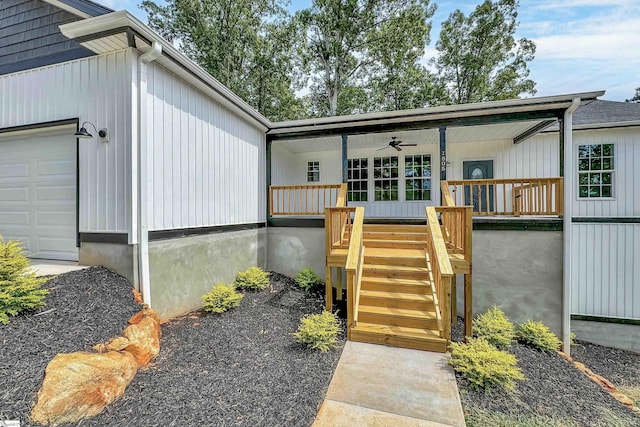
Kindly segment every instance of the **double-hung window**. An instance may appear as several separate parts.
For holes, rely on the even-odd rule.
[[[347,195],[348,201],[352,201],[359,202],[368,200],[368,158],[356,158],[354,159],[348,159],[347,169],[348,177],[348,188]]]
[[[373,174],[374,172],[374,201],[397,201],[398,199],[399,167],[398,158],[397,156],[390,156],[388,157],[374,157]]]
[[[431,155],[425,154],[420,155],[405,155],[405,201],[426,201],[431,200]]]
[[[578,198],[606,198],[613,197],[614,165],[614,144],[590,144],[590,145],[578,145]]]
[[[308,161],[307,164],[307,182],[319,182],[320,180],[320,172],[319,161]]]

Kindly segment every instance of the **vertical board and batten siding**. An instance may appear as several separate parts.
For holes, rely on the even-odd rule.
[[[574,133],[575,153],[578,145],[587,144],[614,143],[614,197],[610,199],[577,199],[577,188],[572,196],[573,208],[573,218],[595,218],[593,222],[576,222],[572,223],[573,231],[572,253],[573,261],[572,296],[572,313],[582,315],[635,319],[640,319],[640,223],[596,223],[597,218],[612,218],[611,222],[620,217],[640,217],[640,133],[640,128],[578,131]],[[577,163],[577,154],[573,161]]]
[[[390,149],[376,152],[377,148],[348,150],[348,158],[369,158],[369,201],[374,198],[373,169],[373,157],[398,155],[400,170],[400,200],[395,202],[370,202],[366,203],[350,202],[352,206],[365,206],[366,217],[420,218],[424,217],[424,206],[440,205],[440,193],[439,146],[435,144],[426,144],[416,147],[405,147],[400,153]],[[494,160],[494,178],[522,178],[559,177],[559,143],[557,134],[540,135],[520,144],[513,144],[512,140],[502,140],[461,142],[449,141],[447,147],[447,178],[452,179],[463,179],[463,162],[469,160]],[[307,161],[320,161],[320,184],[339,184],[342,179],[341,151],[325,151],[292,153],[275,141],[272,153],[272,185],[305,185]],[[404,201],[404,156],[414,154],[430,154],[432,163],[432,201]],[[298,143],[311,144],[310,139]]]
[[[34,67],[37,62],[39,66],[94,55],[91,51],[83,47],[75,41],[64,37],[59,30],[59,25],[77,21],[81,18],[40,0],[1,0],[0,5],[0,74],[14,72]]]
[[[147,127],[147,136],[153,156],[149,163],[150,207],[149,230],[160,230],[266,222],[266,192],[265,188],[266,158],[266,133],[240,117],[158,64],[153,63],[148,66]]]
[[[0,76],[0,128],[22,126],[73,118],[94,123],[99,128],[108,128],[110,139],[108,143],[99,142],[97,138],[79,141],[79,232],[128,232],[130,219],[130,170],[131,122],[131,52],[120,51],[31,70]],[[89,127],[89,132],[95,135],[95,131]]]

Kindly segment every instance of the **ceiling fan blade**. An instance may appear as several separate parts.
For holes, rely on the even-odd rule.
[[[376,150],[376,151],[380,151],[388,148],[390,147],[385,147],[381,148]]]
[[[395,145],[392,147],[394,148],[398,151],[402,151],[403,150],[399,147],[401,146]]]
[[[404,147],[411,146],[417,146],[417,144],[415,143],[411,143],[407,144],[399,144],[399,145]]]

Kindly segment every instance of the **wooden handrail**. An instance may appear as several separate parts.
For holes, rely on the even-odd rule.
[[[473,206],[441,206],[435,208],[436,212],[440,214],[442,223],[443,235],[447,248],[452,253],[464,255],[464,260],[471,261],[471,243],[472,221]]]
[[[326,254],[329,255],[332,249],[345,249],[349,247],[349,241],[345,240],[346,231],[353,228],[353,219],[352,215],[356,212],[356,207],[329,207],[325,209],[325,222],[326,244]]]
[[[453,274],[453,270],[450,261],[445,241],[442,234],[436,211],[434,207],[426,207],[426,213],[428,234],[426,252],[427,262],[430,268],[432,278],[435,290],[434,298],[440,319],[443,336],[449,342],[451,338],[451,304],[456,302],[451,302],[451,290]]]
[[[448,206],[462,205],[466,204],[473,205],[473,215],[483,215],[487,216],[502,215],[521,216],[519,215],[558,216],[563,215],[563,177],[550,177],[548,178],[520,178],[496,179],[447,180],[440,183],[443,196],[443,205]]]
[[[324,184],[322,185],[278,185],[270,186],[269,197],[269,212],[271,216],[285,215],[290,216],[320,216],[324,214],[324,207],[342,206],[346,206],[346,196],[347,184]]]
[[[359,207],[355,209],[355,214],[351,229],[349,248],[345,264],[347,280],[347,315],[348,335],[350,335],[350,328],[357,326],[358,316],[358,310],[362,275],[364,260],[363,230],[364,212],[364,207]]]

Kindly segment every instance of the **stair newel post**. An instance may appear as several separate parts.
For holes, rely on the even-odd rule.
[[[442,275],[442,281],[443,291],[444,297],[442,315],[443,322],[443,333],[444,337],[447,341],[451,341],[451,322],[452,324],[451,307],[452,303],[451,298],[452,293],[451,290],[452,280],[452,276],[448,276]]]
[[[354,323],[355,298],[354,291],[354,270],[347,270],[347,337],[350,341],[351,337],[351,328],[355,326]]]

